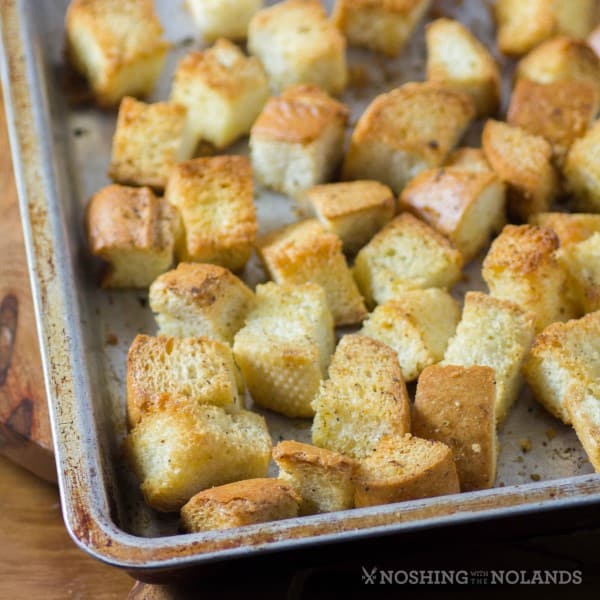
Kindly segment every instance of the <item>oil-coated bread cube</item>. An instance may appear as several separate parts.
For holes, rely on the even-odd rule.
[[[565,401],[566,406],[576,433],[586,453],[596,472],[600,474],[600,387],[596,381],[568,396]]]
[[[564,171],[569,189],[575,195],[574,204],[577,209],[596,213],[600,212],[600,120],[597,120],[584,136],[574,142],[568,154],[564,167]]]
[[[551,229],[557,234],[561,248],[586,240],[595,233],[600,231],[600,215],[595,214],[573,213],[548,212],[535,214],[529,220],[530,224]]]
[[[447,168],[455,168],[460,170],[478,173],[486,173],[492,171],[492,168],[481,148],[462,147],[452,151],[443,165]]]
[[[235,40],[246,40],[248,27],[251,19],[263,7],[263,0],[186,0],[187,7],[193,18],[195,23],[205,42],[211,42],[220,37]]]

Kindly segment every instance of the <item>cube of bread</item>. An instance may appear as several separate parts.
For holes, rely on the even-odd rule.
[[[255,478],[227,484],[202,491],[191,498],[181,509],[181,527],[188,532],[199,532],[221,530],[296,517],[298,513],[300,498],[291,486],[275,478]]]
[[[209,43],[220,37],[235,40],[246,40],[248,27],[251,19],[263,7],[263,0],[186,0],[186,4],[204,41]]]
[[[408,395],[396,353],[384,343],[362,335],[345,335],[339,343],[329,369],[329,379],[324,381],[313,402],[315,416],[312,427],[312,440],[315,445],[357,459],[363,459],[373,451],[380,438],[385,435],[402,435],[410,431],[410,408]]]
[[[504,218],[505,204],[505,185],[494,172],[475,172],[454,167],[428,170],[416,176],[404,189],[399,200],[399,208],[410,212],[430,225],[448,238],[461,253],[466,262],[474,258],[488,242],[492,233]]]
[[[596,472],[600,474],[600,388],[596,382],[592,382],[577,392],[566,397],[565,402],[567,410],[576,433],[586,453]]]
[[[190,401],[224,407],[238,407],[243,408],[244,402],[238,391],[237,370],[230,347],[225,343],[203,337],[179,338],[160,336],[137,335],[129,349],[127,364],[127,413],[129,425],[133,427],[149,413],[156,411],[158,406]]]
[[[311,403],[327,370],[334,347],[333,321],[323,289],[312,283],[297,285],[267,283],[256,287],[256,306],[248,315],[245,326],[235,336],[233,348],[235,359],[243,374],[249,391],[254,401],[261,406],[290,417],[312,417],[314,413]]]
[[[478,173],[486,173],[492,171],[492,168],[481,148],[462,147],[452,151],[443,165],[447,168],[454,168],[461,170]]]
[[[404,436],[387,436],[381,439],[374,452],[361,463],[358,471],[355,498],[355,507],[361,507],[378,505],[458,493],[460,489],[459,481],[451,449],[446,445],[440,442],[425,440],[408,434]]]
[[[496,391],[495,396],[496,418],[499,424],[503,422],[518,395],[521,383],[520,371],[523,360],[528,352],[534,337],[535,315],[525,311],[516,304],[507,300],[492,297],[480,292],[471,291],[466,294],[462,316],[454,336],[450,339],[442,364],[470,367],[474,365],[489,366],[495,370]]]
[[[144,96],[151,93],[162,70],[170,45],[163,37],[163,29],[155,12],[153,0],[72,0],[67,10],[65,22],[67,55],[71,63],[87,80],[96,101],[101,106],[115,106],[124,96]]]
[[[557,234],[561,248],[586,240],[596,232],[600,232],[600,215],[594,214],[572,213],[547,212],[534,215],[528,220],[530,224],[551,229]]]
[[[543,137],[531,134],[523,129],[493,120],[487,120],[482,135],[482,146],[487,159],[499,176],[507,184],[506,195],[508,213],[512,218],[523,221],[535,213],[547,211],[558,190],[558,177],[551,163],[552,147]]]
[[[279,93],[289,86],[297,84],[309,84],[317,86],[334,96],[341,93],[346,86],[347,78],[347,70],[345,54],[345,38],[328,18],[324,8],[319,0],[286,0],[258,12],[251,20],[248,31],[248,50],[262,62],[268,75],[271,89],[275,93]]]
[[[256,58],[245,56],[238,46],[225,39],[219,39],[212,47],[202,51],[192,51],[180,60],[176,69],[170,96],[171,101],[186,107],[188,118],[188,127],[195,144],[202,140],[210,143],[219,149],[224,148],[242,136],[249,134],[251,127],[263,108],[269,96],[268,81],[262,65]]]
[[[195,263],[179,263],[177,268],[163,274],[151,284],[149,294],[149,304],[155,315],[160,334],[179,337],[197,337],[202,336],[232,344],[234,335],[244,324],[247,314],[254,305],[254,294],[245,284],[228,270],[216,265]]]
[[[507,225],[493,243],[483,263],[482,276],[489,288],[491,296],[512,301],[520,306],[523,310],[533,312],[536,317],[536,331],[538,332],[553,322],[567,318],[564,296],[565,274],[557,258],[556,250],[560,247],[558,237],[552,230],[532,225]]]
[[[496,473],[497,453],[494,369],[484,366],[444,366],[434,365],[425,369],[419,379],[412,414],[413,433],[418,437],[444,443],[452,450],[462,491],[470,491],[489,488],[494,485]]]
[[[593,49],[596,55],[600,57],[600,25],[597,25],[590,34],[587,38],[587,42],[589,46]]]
[[[540,84],[524,79],[518,79],[512,95],[507,118],[508,124],[520,127],[532,134],[544,137],[552,145],[553,157],[559,167],[563,164],[569,149],[575,140],[583,136],[592,123],[598,111],[600,98],[598,86],[587,81],[564,80],[545,84]]]
[[[141,483],[141,489],[147,503],[156,510],[167,512],[179,510],[193,495],[206,488],[244,479],[266,476],[271,455],[272,443],[264,418],[252,412],[243,410],[227,410],[221,407],[189,401],[175,404],[166,403],[146,415],[130,433],[126,440],[125,447],[128,460]]]
[[[572,424],[571,415],[567,407],[567,400],[585,394],[586,387],[600,377],[600,312],[594,312],[576,320],[571,320],[565,323],[554,323],[537,336],[523,367],[523,374],[535,397],[550,413],[567,424]]]
[[[356,256],[353,272],[356,281],[361,292],[370,306],[382,303],[394,298],[399,292],[411,289],[422,289],[432,287],[449,288],[460,279],[463,262],[463,257],[444,236],[409,213],[402,213],[381,230]]]
[[[452,19],[440,18],[427,25],[426,32],[427,54],[427,79],[444,85],[451,89],[468,94],[473,99],[478,116],[489,116],[498,110],[500,99],[500,74],[498,66],[487,48],[461,23]]]
[[[258,252],[270,276],[278,284],[299,284],[310,282],[320,285],[324,290],[336,326],[359,323],[366,315],[366,308],[342,252],[342,241],[333,233],[326,231],[315,218],[286,226],[269,234],[259,240]]]
[[[191,158],[195,145],[188,133],[186,122],[186,108],[175,103],[163,102],[146,104],[129,97],[124,97],[120,104],[115,134],[113,138],[111,160],[108,174],[115,182],[141,186],[146,185],[162,191],[165,186],[171,170],[178,162]]]
[[[307,444],[287,440],[279,443],[273,450],[273,457],[279,468],[279,479],[290,485],[301,497],[300,514],[310,514],[331,512],[353,508],[354,504],[354,474],[358,466],[356,461],[339,453]]]
[[[161,198],[156,197],[150,188],[132,188],[113,184],[102,189],[92,196],[88,204],[86,214],[86,225],[88,242],[91,253],[109,263],[102,280],[102,287],[133,287],[145,288],[158,276],[170,268],[172,264],[176,237],[180,228],[180,219],[176,210]]]
[[[243,156],[218,156],[191,160],[178,164],[171,172],[165,192],[166,199],[180,210],[185,233],[179,240],[177,253],[180,260],[218,264],[231,270],[242,269],[250,256],[258,228],[253,197],[252,170],[248,158]]]
[[[437,83],[426,82],[422,83],[408,83],[387,93],[377,96],[361,116],[353,132],[349,149],[343,165],[343,179],[374,179],[390,186],[397,195],[409,180],[422,171],[443,164],[449,153],[459,141],[476,113],[470,96],[449,89]]]
[[[460,318],[460,310],[456,301],[445,290],[432,289],[404,291],[400,292],[391,300],[377,306],[363,325],[360,333],[369,336],[386,344],[396,351],[405,381],[414,381],[426,367],[442,360],[449,340],[454,333]]]
[[[336,0],[332,18],[335,24],[345,36],[349,45],[362,47],[381,52],[389,56],[397,56],[411,37],[415,29],[431,5],[431,0]]]
[[[565,161],[564,172],[569,189],[574,195],[573,203],[577,210],[598,213],[600,209],[600,120],[597,120],[589,130],[580,138],[573,143]]]
[[[287,89],[278,97],[269,100],[251,130],[250,145],[252,164],[257,178],[263,185],[292,196],[305,189],[327,181],[331,178],[342,157],[345,129],[349,115],[347,107],[331,98],[316,86],[294,86]]]
[[[324,228],[336,234],[342,240],[344,252],[355,254],[386,224],[393,218],[395,210],[395,197],[389,188],[375,181],[364,180],[342,183],[334,183],[315,186],[300,193],[297,199],[305,215],[312,217],[317,217]]]

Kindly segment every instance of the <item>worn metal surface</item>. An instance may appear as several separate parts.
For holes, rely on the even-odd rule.
[[[177,518],[152,512],[143,502],[136,483],[123,464],[120,449],[125,429],[124,379],[126,350],[136,333],[156,330],[144,293],[101,291],[96,284],[97,265],[86,257],[82,224],[83,208],[89,196],[109,181],[105,176],[116,114],[76,103],[63,66],[63,17],[67,0],[4,0],[0,3],[3,46],[2,75],[11,125],[11,136],[44,365],[65,518],[72,535],[85,550],[110,563],[142,572],[183,569],[200,563],[318,543],[441,525],[461,521],[600,502],[600,477],[594,474],[572,430],[552,418],[524,392],[500,432],[501,449],[496,490],[290,520],[229,531],[177,536]],[[356,50],[350,51],[353,77],[368,84],[354,86],[343,98],[352,106],[353,122],[373,95],[408,80],[423,78],[424,47],[422,37],[417,35],[400,60],[389,61]],[[156,2],[169,39],[176,43],[154,98],[166,99],[175,62],[181,54],[198,45],[181,3]],[[291,203],[284,197],[258,190],[257,205],[262,232],[297,218]],[[459,14],[483,39],[491,40],[492,24],[485,2],[438,3],[445,14]],[[310,439],[309,423],[266,414],[273,438]],[[466,289],[481,288],[478,264],[473,264],[456,292],[460,296]],[[246,268],[245,279],[252,285],[265,277],[254,260]],[[476,145],[479,128],[475,126],[466,140]],[[232,151],[247,152],[246,143],[239,143]]]

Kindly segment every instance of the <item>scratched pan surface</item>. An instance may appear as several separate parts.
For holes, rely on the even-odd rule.
[[[68,101],[63,64],[63,19],[67,0],[10,0],[0,3],[4,51],[2,69],[29,261],[31,271],[66,523],[76,542],[96,557],[136,572],[138,577],[165,570],[171,573],[206,562],[321,543],[444,525],[448,523],[600,502],[600,478],[594,474],[572,430],[550,417],[524,391],[501,430],[497,488],[487,491],[284,521],[223,532],[177,536],[177,517],[159,514],[145,507],[136,483],[123,465],[121,446],[125,430],[125,357],[130,343],[137,332],[156,332],[145,292],[104,292],[97,287],[97,266],[87,258],[82,231],[82,212],[88,197],[104,185],[116,115]],[[359,82],[342,97],[352,108],[353,124],[372,97],[406,81],[424,79],[424,42],[421,28],[400,59],[389,60],[355,49],[348,52],[354,81]],[[200,47],[181,2],[156,2],[163,23],[174,48],[153,99],[166,99],[176,59],[192,48]],[[437,2],[434,13],[457,16],[493,47],[493,29],[487,2]],[[293,205],[285,198],[257,188],[257,209],[262,233],[297,218]],[[310,424],[265,413],[274,441],[286,438],[310,440]],[[460,299],[467,289],[484,289],[479,275],[480,261],[474,261],[456,293]],[[251,286],[265,278],[254,258],[243,275]],[[475,124],[464,142],[477,145],[481,124]],[[504,62],[505,105],[512,65]],[[231,150],[239,154],[248,151],[245,140]]]

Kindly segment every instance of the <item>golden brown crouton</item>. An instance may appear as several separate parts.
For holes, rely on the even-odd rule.
[[[211,42],[220,37],[235,40],[246,40],[249,23],[253,16],[262,8],[264,0],[185,0],[186,5],[193,18],[195,23],[205,42]]]
[[[484,152],[481,148],[462,147],[452,151],[443,165],[447,168],[451,168],[478,173],[485,173],[493,170],[487,159]]]
[[[442,442],[450,447],[455,461],[462,492],[489,488],[493,486],[496,473],[497,454],[494,369],[483,366],[440,366],[436,365],[426,368],[419,378],[412,415],[413,431],[416,436],[426,439]]]
[[[317,446],[338,452],[356,459],[363,459],[371,453],[383,435],[402,435],[410,431],[410,412],[409,399],[396,353],[386,345],[364,335],[345,335],[339,343],[329,369],[329,379],[324,381],[313,403],[315,414],[312,429],[312,441]]]
[[[595,380],[588,385],[567,396],[565,400],[565,405],[576,433],[586,453],[596,472],[600,474],[600,387]]]
[[[181,509],[181,521],[183,529],[188,532],[197,532],[226,529],[296,517],[298,513],[300,498],[291,486],[276,478],[259,478],[235,482],[205,490],[192,497]]]
[[[410,179],[422,171],[442,164],[452,149],[459,141],[476,113],[470,97],[433,82],[409,83],[375,98],[360,118],[353,132],[349,150],[345,158],[343,173],[344,179],[375,179],[390,186],[395,193],[399,193]]]
[[[595,233],[600,231],[600,215],[594,214],[572,213],[546,212],[533,215],[529,220],[530,224],[551,229],[556,233],[559,239],[561,248],[586,240]]]
[[[157,198],[149,188],[134,188],[115,185],[109,185],[98,192],[90,199],[86,213],[86,224],[89,247],[92,254],[100,257],[109,264],[102,281],[103,287],[146,287],[159,275],[169,269],[173,261],[175,240],[180,228],[180,220],[177,211],[161,198]]]

